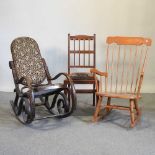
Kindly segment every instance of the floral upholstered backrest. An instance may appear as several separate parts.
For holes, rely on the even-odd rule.
[[[22,77],[27,77],[31,79],[32,80],[32,84],[36,85],[40,84],[45,80],[46,76],[46,75],[40,52],[39,47],[36,41],[31,38],[27,37],[22,37],[14,39],[11,45],[11,51],[17,75],[18,79],[19,79]],[[22,83],[25,84],[25,81]]]

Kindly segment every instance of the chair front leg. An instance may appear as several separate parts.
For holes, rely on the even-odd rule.
[[[95,99],[96,101],[95,96],[95,92],[96,94],[95,89],[95,84],[93,84],[93,106],[95,106]]]
[[[95,112],[93,118],[92,122],[93,121],[94,122],[98,121],[100,117],[99,114],[101,110],[101,105],[103,97],[101,96],[100,95],[96,106]]]
[[[138,117],[140,114],[140,110],[138,106],[138,100],[136,99],[135,98],[134,103],[137,115]]]

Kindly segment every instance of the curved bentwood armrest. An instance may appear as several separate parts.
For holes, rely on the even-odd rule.
[[[67,77],[66,78],[69,82],[70,87],[71,89],[70,94],[71,92],[71,97],[74,108],[71,109],[74,110],[75,109],[77,104],[77,100],[75,88],[72,80],[68,75],[69,74],[64,73],[60,73],[58,74],[52,78],[51,79],[51,80],[55,80],[61,76]]]

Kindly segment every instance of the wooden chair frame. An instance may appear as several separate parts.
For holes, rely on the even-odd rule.
[[[144,68],[147,60],[148,52],[148,46],[151,46],[151,39],[139,37],[119,37],[115,36],[117,37],[108,37],[106,41],[108,45],[107,45],[106,68],[106,72],[101,72],[94,68],[89,71],[99,76],[100,78],[99,87],[97,87],[97,91],[96,94],[99,98],[93,118],[94,123],[95,122],[102,117],[100,114],[101,108],[101,104],[103,100],[104,97],[107,97],[107,103],[104,108],[107,114],[113,109],[126,110],[130,112],[131,123],[131,127],[134,127],[141,114],[138,104],[138,100],[139,100],[141,96],[140,92],[144,75]],[[123,106],[111,104],[111,98],[127,99],[129,100],[130,106]],[[102,89],[103,79],[105,83],[105,90]],[[115,56],[116,60],[114,58]]]
[[[90,79],[89,74],[89,70],[84,72],[74,71],[77,69],[88,69],[95,68],[96,66],[96,35],[94,34],[93,36],[83,35],[77,35],[71,36],[73,35],[68,34],[68,73],[71,78],[72,79],[74,84],[80,84],[84,85],[85,84],[89,84],[93,85],[93,88],[91,89],[76,89],[76,93],[93,93],[93,106],[95,106],[95,97],[96,87],[95,77],[92,73],[90,76],[92,77]],[[66,85],[68,85],[67,79],[64,83]],[[91,56],[93,56],[93,58],[91,61]],[[77,78],[74,78],[74,74],[75,76]],[[73,63],[71,62],[72,60],[73,62]],[[81,46],[82,44],[82,48]],[[77,57],[78,55],[78,59]]]

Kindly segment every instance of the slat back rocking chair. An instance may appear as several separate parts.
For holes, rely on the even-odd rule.
[[[85,89],[84,88],[80,89],[76,89],[76,93],[93,93],[93,105],[95,105],[95,94],[96,90],[95,85],[95,79],[93,74],[89,72],[90,67],[91,68],[95,68],[96,66],[96,35],[94,34],[93,36],[83,35],[72,35],[68,34],[68,73],[72,80],[73,80],[74,84],[90,84],[94,87],[93,88]],[[67,81],[64,82],[67,84]]]
[[[98,89],[97,87],[97,92],[96,94],[99,98],[93,118],[93,121],[97,121],[100,117],[101,103],[104,97],[107,97],[107,103],[105,107],[106,114],[108,114],[112,108],[113,109],[127,110],[130,112],[131,122],[131,127],[135,127],[134,126],[140,116],[140,111],[138,105],[138,101],[141,96],[140,92],[144,75],[144,67],[146,63],[147,59],[148,52],[148,48],[151,44],[151,39],[144,38],[140,37],[119,37],[115,36],[117,37],[108,37],[106,41],[107,42],[106,65],[106,72],[101,72],[96,69],[91,69],[91,72],[96,74],[100,76],[100,81]],[[130,103],[130,106],[123,106],[111,104],[111,98],[129,99]],[[103,81],[105,85],[104,90],[103,91],[102,87]]]
[[[14,40],[11,45],[11,52],[13,60],[9,62],[9,65],[12,70],[15,86],[14,90],[16,94],[15,100],[11,102],[12,107],[16,117],[19,121],[25,124],[30,124],[33,120],[54,117],[61,118],[69,116],[75,108],[76,104],[76,96],[74,87],[72,81],[68,75],[64,73],[60,73],[56,75],[53,79],[50,75],[46,64],[40,53],[39,47],[37,43],[34,39],[27,37],[19,37]],[[35,106],[44,106],[48,111],[50,115],[35,118]],[[70,88],[65,87],[63,84],[59,84],[53,83],[58,77],[63,76],[68,79]],[[71,100],[68,99],[64,92],[67,91],[70,95]],[[53,101],[48,100],[50,95],[53,95]],[[35,100],[37,97],[41,102],[36,104]]]

